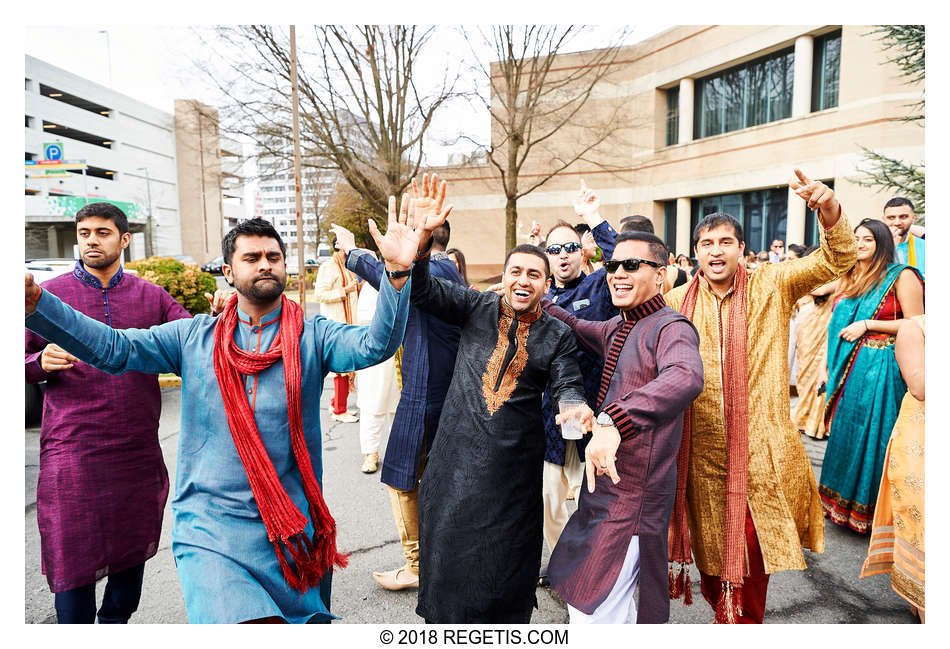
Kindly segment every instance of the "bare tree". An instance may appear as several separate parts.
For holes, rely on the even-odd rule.
[[[457,78],[446,72],[437,87],[428,93],[421,89],[414,75],[418,60],[434,29],[411,26],[341,26],[323,25],[314,27],[310,39],[300,38],[298,76],[300,103],[302,164],[306,167],[338,170],[349,185],[364,198],[375,214],[386,215],[388,196],[402,193],[423,162],[422,140],[437,110],[453,96]],[[216,28],[217,39],[208,40],[209,58],[198,64],[225,98],[223,130],[248,136],[264,154],[280,158],[290,156],[286,143],[291,139],[290,64],[288,35],[272,26],[252,25]]]
[[[582,162],[605,169],[616,168],[606,145],[613,145],[633,123],[623,102],[597,93],[610,85],[626,30],[621,31],[605,48],[577,53],[565,60],[577,36],[587,31],[586,27],[537,25],[497,25],[486,31],[469,32],[465,35],[477,59],[481,49],[491,48],[493,61],[480,65],[480,74],[491,90],[488,96],[482,98],[491,116],[491,143],[486,152],[488,161],[498,172],[506,201],[505,245],[508,250],[516,245],[517,201],[568,168]],[[551,143],[554,134],[558,134],[556,146]]]

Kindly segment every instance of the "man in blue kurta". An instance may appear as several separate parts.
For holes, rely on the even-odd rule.
[[[346,557],[335,552],[335,526],[320,496],[322,465],[319,403],[324,379],[329,372],[349,372],[376,364],[394,354],[403,338],[409,302],[408,271],[418,246],[419,234],[403,225],[391,226],[379,242],[390,280],[382,283],[377,310],[369,327],[346,325],[318,316],[302,320],[299,307],[282,296],[286,280],[283,241],[268,222],[257,219],[241,222],[222,241],[225,278],[238,290],[218,319],[202,316],[144,329],[114,330],[71,309],[26,276],[26,327],[86,362],[112,374],[130,371],[178,373],[182,378],[182,411],[177,467],[172,544],[189,619],[191,623],[261,621],[326,622],[333,618],[329,610],[331,565],[345,565]],[[246,359],[249,364],[275,355],[277,360],[255,372],[235,373],[227,367],[228,358]],[[221,390],[225,376],[236,376],[241,392]],[[288,531],[281,523],[288,510],[300,527]],[[225,339],[220,328],[229,321],[234,331]],[[300,346],[296,359],[285,351]]]
[[[912,201],[903,197],[895,197],[890,199],[885,203],[882,220],[889,226],[895,239],[895,263],[907,264],[917,269],[923,277],[925,269],[925,255],[924,228],[915,224],[917,216]]]
[[[418,486],[427,451],[431,449],[447,391],[453,374],[459,339],[459,328],[414,307],[410,307],[406,328],[401,367],[402,389],[387,444],[381,479],[387,487],[406,562],[404,566],[386,571],[374,571],[373,576],[378,584],[389,591],[419,587],[419,558]],[[369,251],[356,248],[353,233],[335,224],[333,230],[341,250],[347,253],[346,264],[348,269],[376,288],[384,275],[384,267]],[[431,275],[465,286],[455,264],[445,253],[450,235],[450,225],[446,221],[432,233],[432,251],[429,264]]]

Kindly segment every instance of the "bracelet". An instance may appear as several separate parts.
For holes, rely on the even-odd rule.
[[[865,332],[868,332],[869,330],[868,320],[864,320],[865,328]]]
[[[34,298],[29,299],[25,300],[25,305],[28,307],[35,307],[39,300],[41,296],[43,291],[42,287],[39,287],[39,291],[36,294]]]

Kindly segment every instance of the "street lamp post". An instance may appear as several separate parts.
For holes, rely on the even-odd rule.
[[[136,168],[145,172],[147,199],[147,213],[146,236],[145,249],[146,247],[146,256],[149,257],[153,255],[153,243],[152,239],[153,235],[152,228],[152,204],[150,194],[150,181],[149,172],[147,167]]]

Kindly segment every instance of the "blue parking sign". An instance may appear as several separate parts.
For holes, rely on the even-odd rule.
[[[44,143],[44,159],[50,161],[61,161],[63,158],[63,148],[61,143]]]

